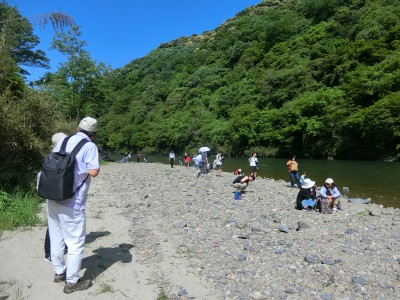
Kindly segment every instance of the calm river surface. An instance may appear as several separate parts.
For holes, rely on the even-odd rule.
[[[309,178],[315,181],[319,188],[328,176],[333,178],[337,186],[343,195],[343,187],[349,187],[348,197],[353,198],[371,198],[373,203],[377,204],[381,204],[387,207],[395,207],[400,208],[399,183],[400,167],[400,163],[387,162],[375,161],[377,162],[346,160],[347,161],[335,160],[305,160],[299,159],[299,173],[306,171]],[[282,179],[289,182],[289,177],[286,165],[287,159],[265,158],[259,158],[259,165],[258,176],[276,179]],[[233,172],[236,168],[241,168],[245,173],[249,173],[249,167],[248,158],[232,158],[228,157],[224,159],[223,170],[226,172]],[[149,162],[159,162],[168,164],[168,155],[162,156],[147,156]],[[215,158],[214,154],[209,160],[212,162]],[[179,156],[177,156],[175,163],[177,166]],[[136,162],[135,156],[130,161]],[[142,164],[143,159],[139,160]]]

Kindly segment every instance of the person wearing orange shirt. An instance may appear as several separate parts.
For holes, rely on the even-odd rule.
[[[298,172],[298,164],[296,160],[296,156],[293,156],[287,163],[289,173],[290,177],[290,183],[292,188],[295,188],[295,180],[296,178],[298,188],[301,188],[300,179]]]

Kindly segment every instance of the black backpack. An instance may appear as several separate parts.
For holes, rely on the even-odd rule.
[[[88,177],[88,175],[76,191],[73,191],[75,162],[75,156],[87,141],[86,139],[82,139],[75,147],[71,153],[67,153],[65,150],[68,141],[71,136],[67,136],[63,141],[60,150],[57,152],[52,152],[46,155],[41,170],[38,188],[38,195],[46,199],[55,200],[65,200],[71,198],[80,188],[85,182]]]

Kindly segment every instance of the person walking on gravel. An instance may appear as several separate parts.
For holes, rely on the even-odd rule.
[[[98,175],[100,170],[98,150],[97,146],[92,142],[96,139],[97,121],[89,116],[80,121],[76,134],[70,137],[66,146],[66,152],[70,153],[74,148],[82,139],[86,139],[87,141],[75,156],[76,160],[74,174],[74,188],[80,187],[72,198],[63,201],[47,200],[48,224],[50,236],[51,250],[51,259],[55,273],[54,282],[66,282],[63,290],[67,295],[76,291],[86,290],[92,286],[91,280],[82,280],[79,276],[84,250],[86,231],[86,220],[85,211],[87,195],[90,184],[91,178]],[[64,254],[65,243],[68,247],[67,261],[65,263]],[[62,142],[60,140],[55,147],[55,152],[60,150]]]

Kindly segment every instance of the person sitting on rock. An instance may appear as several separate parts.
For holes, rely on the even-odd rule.
[[[242,191],[246,189],[249,183],[250,182],[256,179],[254,175],[247,176],[241,175],[243,176],[239,176],[233,181],[232,186],[238,190],[238,191]]]
[[[324,183],[320,190],[320,196],[327,199],[330,204],[331,208],[332,206],[333,211],[336,211],[339,205],[339,199],[341,195],[339,191],[336,187],[332,178],[327,178]]]
[[[306,178],[298,193],[296,200],[296,208],[300,210],[304,209],[307,210],[311,210],[314,208],[316,201],[316,189],[315,182],[308,178]]]

